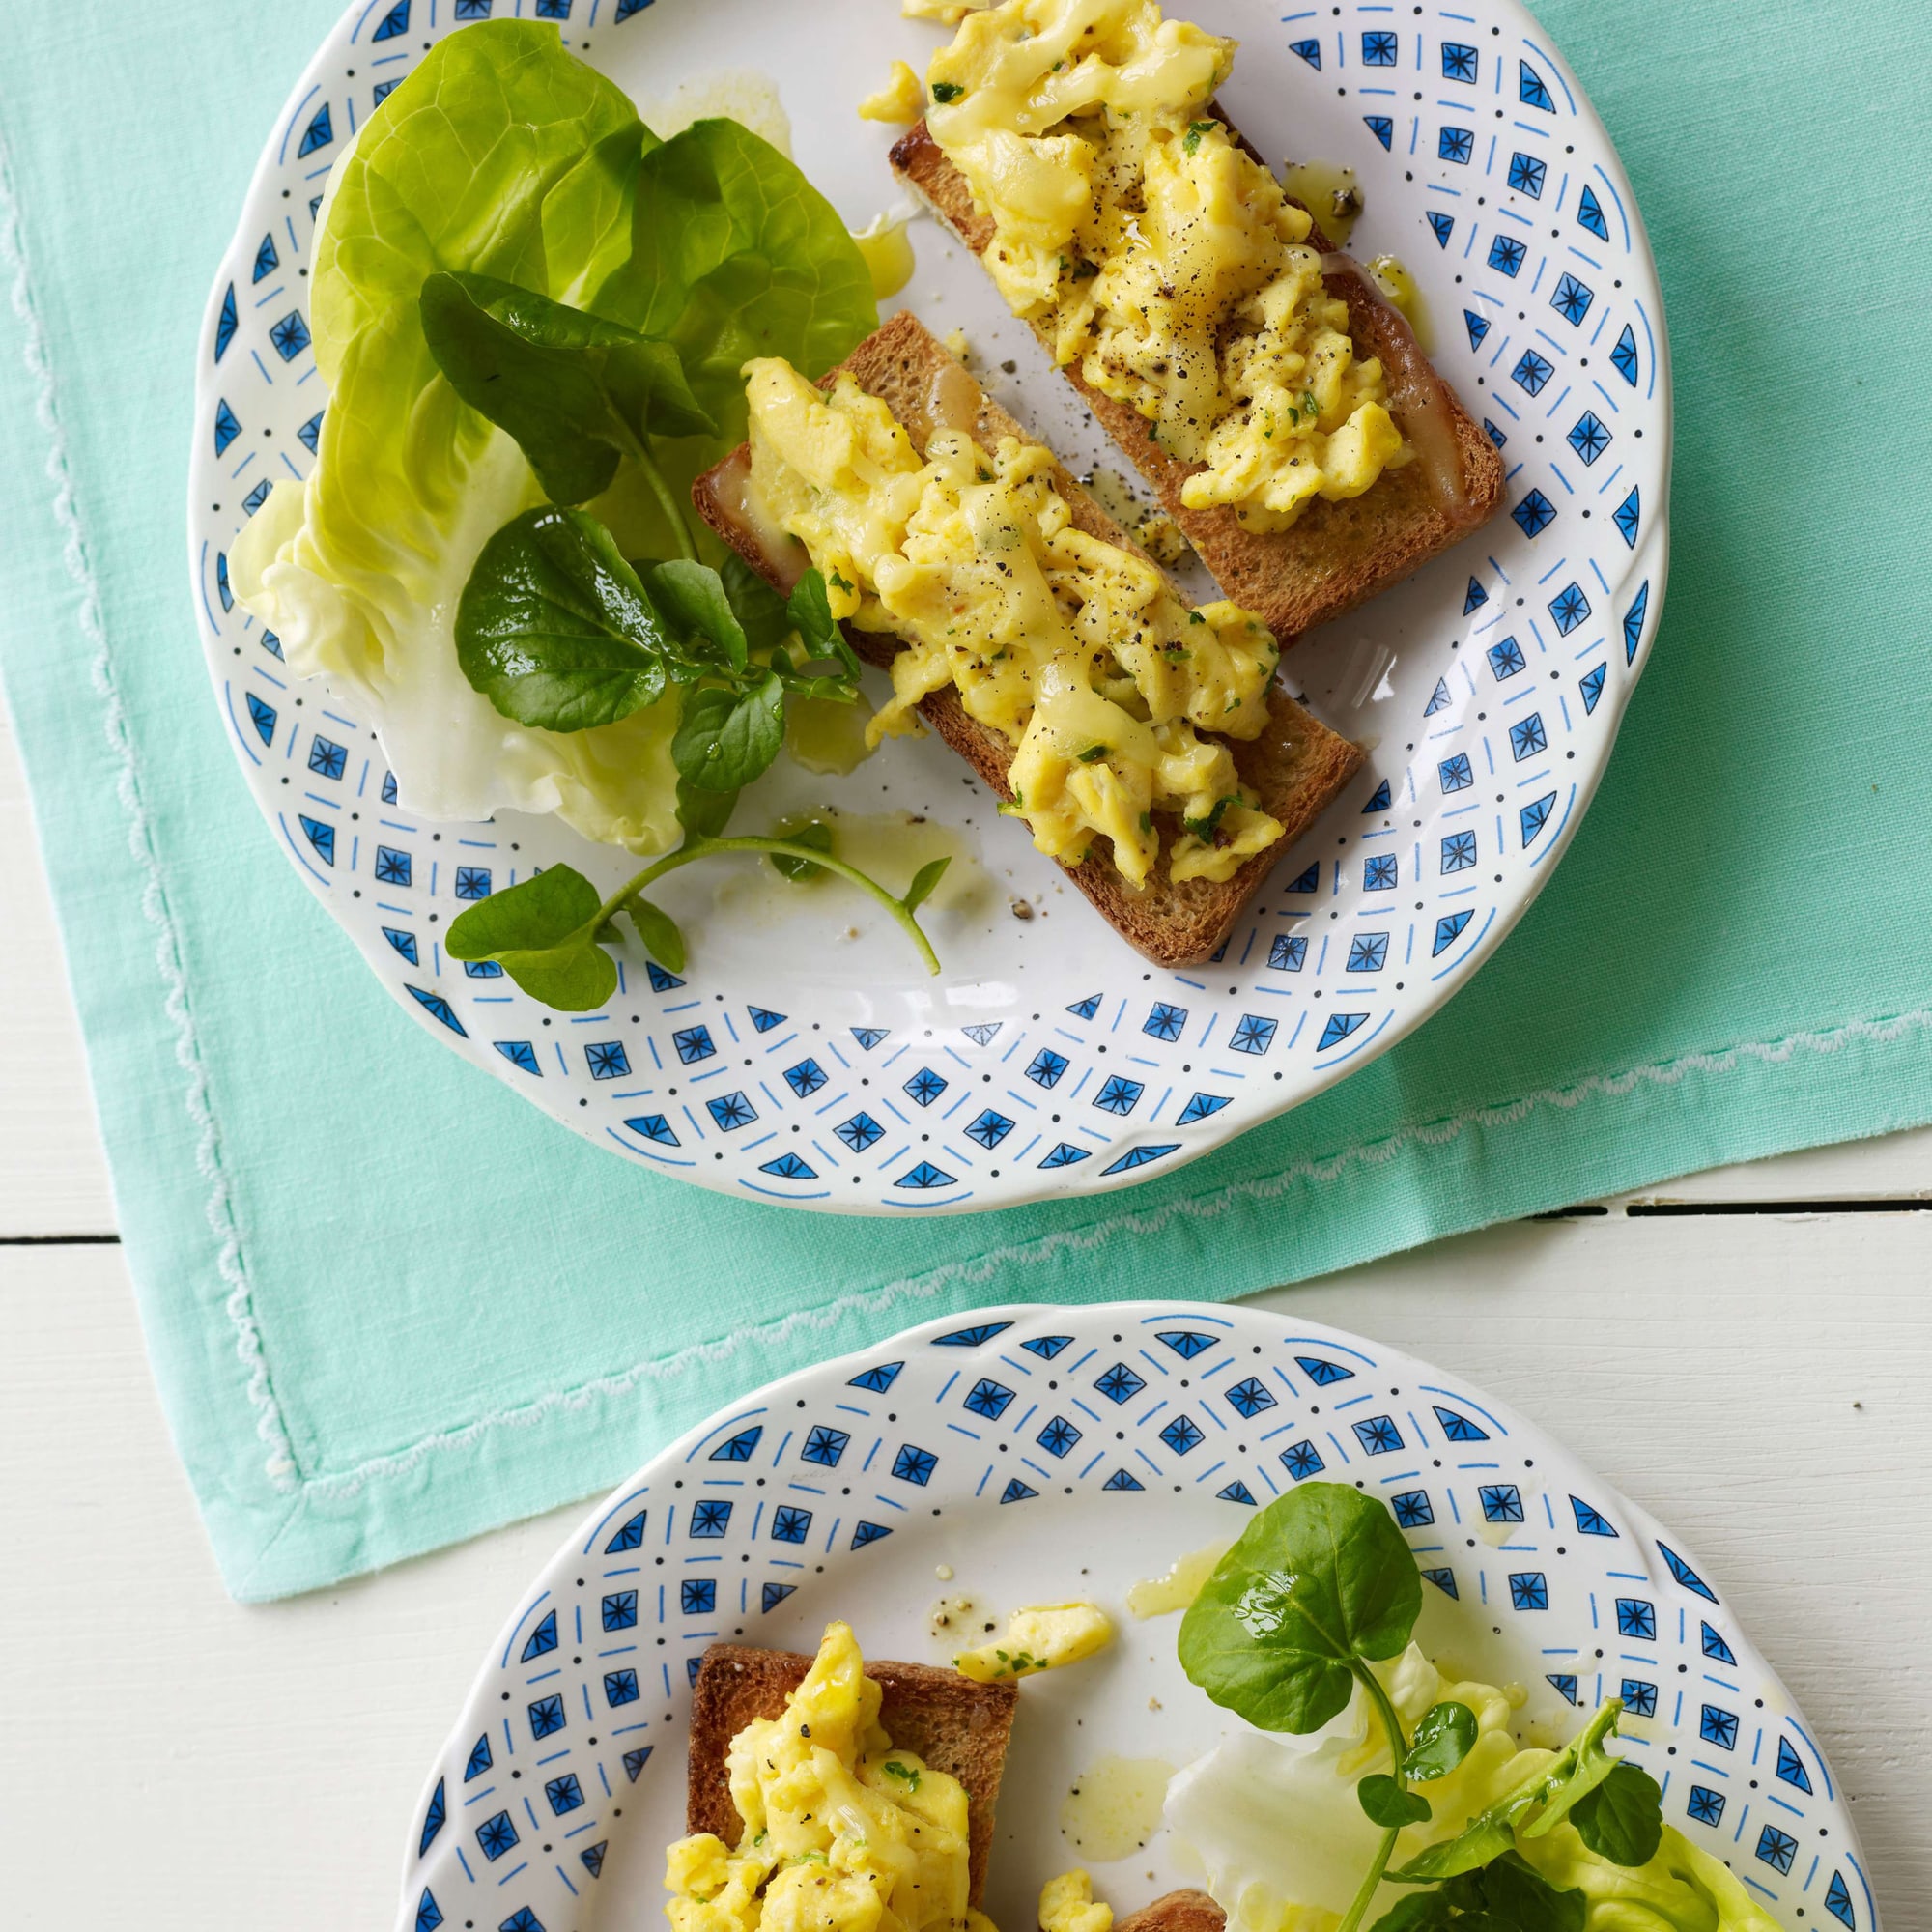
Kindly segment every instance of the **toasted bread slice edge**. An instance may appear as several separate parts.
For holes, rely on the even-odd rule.
[[[1147,422],[1131,405],[1093,388],[1073,364],[1061,369],[1124,456],[1139,469],[1228,596],[1258,612],[1284,640],[1358,606],[1480,527],[1500,506],[1505,473],[1498,452],[1421,349],[1410,325],[1346,258],[1338,258],[1326,285],[1349,304],[1350,332],[1358,346],[1381,358],[1398,419],[1419,409],[1435,412],[1453,439],[1461,502],[1445,507],[1421,462],[1385,473],[1363,497],[1337,503],[1317,499],[1288,531],[1260,536],[1243,528],[1232,508],[1189,509],[1181,499],[1182,485],[1203,466],[1182,462],[1149,440]],[[966,180],[938,147],[923,119],[893,146],[895,174],[978,256],[994,234],[991,219],[975,209]],[[1252,158],[1262,157],[1218,108],[1213,110]],[[1325,254],[1333,254],[1318,222],[1309,240]],[[1037,324],[1034,330],[1051,355],[1051,343]]]
[[[945,1668],[888,1661],[869,1661],[865,1673],[882,1687],[881,1722],[893,1744],[959,1780],[968,1798],[970,1902],[977,1907],[982,1896],[995,1822],[995,1808],[1018,1696],[1014,1684],[980,1684]],[[776,1719],[813,1661],[804,1654],[720,1643],[706,1649],[694,1686],[688,1756],[687,1831],[711,1833],[735,1846],[743,1825],[730,1795],[726,1766],[731,1740],[751,1720]]]
[[[1190,1888],[1166,1893],[1116,1924],[1116,1932],[1225,1932],[1225,1913],[1208,1893]]]
[[[1238,774],[1284,828],[1284,836],[1224,881],[1171,881],[1165,846],[1148,886],[1137,893],[1098,849],[1065,872],[1115,929],[1149,959],[1164,968],[1199,963],[1213,955],[1275,864],[1361,768],[1363,752],[1306,713],[1277,683],[1268,692],[1268,724],[1253,741],[1228,739]],[[993,444],[1006,435],[1037,441],[972,379],[910,312],[900,312],[868,338],[840,365],[904,422],[917,449],[924,450],[932,399],[945,384],[956,409],[970,402],[975,438]],[[921,701],[924,719],[1004,802],[1012,797],[1006,776],[1014,754],[1004,735],[969,716],[955,688],[949,687]],[[731,477],[747,454],[742,447],[694,484],[694,503],[714,530],[781,592],[791,586],[740,512]],[[1053,477],[1079,528],[1105,541],[1131,549],[1131,539],[1060,464]],[[899,647],[895,638],[846,626],[854,649],[875,664],[888,665]],[[820,380],[828,387],[838,368]]]

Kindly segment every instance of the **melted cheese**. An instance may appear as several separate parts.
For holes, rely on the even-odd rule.
[[[1163,450],[1202,469],[1182,486],[1189,507],[1227,506],[1258,533],[1288,528],[1311,500],[1356,497],[1409,455],[1391,414],[1380,362],[1355,358],[1347,304],[1327,292],[1307,212],[1287,200],[1273,175],[1236,145],[1209,104],[1232,66],[1236,43],[1162,14],[1158,0],[1008,0],[967,19],[927,70],[927,127],[996,226],[983,259],[1014,312],[1034,322],[1092,386],[1138,409]]]
[[[1135,886],[1144,884],[1163,845],[1159,816],[1180,821],[1167,844],[1171,877],[1222,880],[1283,834],[1238,779],[1227,738],[1251,739],[1262,731],[1277,652],[1273,638],[1253,615],[1225,600],[1189,611],[1147,557],[1081,532],[1054,483],[1055,459],[1044,447],[1009,437],[988,453],[963,426],[933,428],[923,462],[892,411],[843,374],[828,396],[780,359],[747,364],[752,467],[749,492],[763,523],[798,538],[828,582],[834,616],[904,640],[892,666],[894,697],[871,722],[870,736],[919,729],[918,700],[952,684],[971,717],[1002,733],[1015,749],[1008,780],[1039,850],[1077,863],[1097,836],[1110,839],[1115,867]],[[935,383],[929,412],[958,420]]]

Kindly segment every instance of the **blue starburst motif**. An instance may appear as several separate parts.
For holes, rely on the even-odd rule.
[[[664,1114],[649,1114],[626,1120],[625,1124],[642,1137],[662,1145],[676,1147],[682,1144]]]
[[[709,1099],[706,1103],[707,1110],[720,1131],[735,1131],[753,1122],[759,1117],[743,1091],[735,1091],[729,1094]]]
[[[1527,849],[1544,828],[1556,803],[1557,793],[1551,792],[1521,808],[1519,814],[1522,849]]]
[[[1437,920],[1432,951],[1432,957],[1438,957],[1459,938],[1473,917],[1472,910],[1464,909]]]
[[[603,1685],[608,1706],[613,1710],[638,1701],[640,1693],[637,1672],[631,1668],[621,1668],[604,1674]]]
[[[1136,1170],[1178,1151],[1179,1143],[1139,1145],[1130,1149],[1102,1171],[1103,1177],[1109,1177]]]
[[[213,359],[217,365],[237,333],[239,322],[234,283],[227,286],[217,323],[213,345]]]
[[[1645,580],[1624,619],[1623,629],[1626,645],[1627,664],[1633,662],[1640,642],[1648,606],[1649,581]]]
[[[1691,1785],[1686,1809],[1691,1821],[1713,1827],[1720,1824],[1726,1804],[1726,1796],[1707,1787]]]
[[[1634,486],[1613,514],[1613,522],[1629,548],[1634,549],[1640,524],[1641,512],[1640,487]]]
[[[1513,758],[1519,762],[1548,750],[1547,731],[1540,714],[1534,713],[1511,725],[1509,736]]]
[[[1398,1494],[1389,1501],[1399,1526],[1406,1529],[1424,1527],[1434,1523],[1435,1519],[1432,1502],[1426,1491],[1416,1491]]]
[[[1489,1440],[1488,1433],[1467,1417],[1434,1404],[1433,1410],[1444,1432],[1445,1440],[1456,1443]]]
[[[1159,1432],[1160,1439],[1177,1455],[1187,1455],[1205,1439],[1205,1434],[1189,1415],[1183,1411],[1173,1419]]]
[[[823,1467],[837,1467],[850,1440],[849,1433],[823,1424],[811,1426],[800,1452],[802,1460]]]
[[[426,1852],[446,1822],[446,1780],[440,1777],[427,1808],[419,1839],[418,1857]]]
[[[1843,1925],[1849,1928],[1856,1928],[1856,1921],[1850,1892],[1840,1872],[1834,1871],[1829,1885],[1824,1903],[1827,1911]]]
[[[730,1435],[711,1452],[708,1460],[715,1462],[742,1463],[750,1460],[762,1437],[763,1425],[754,1425]]]
[[[935,1453],[908,1443],[900,1447],[892,1465],[891,1473],[895,1478],[922,1487],[926,1486],[935,1470],[938,1459]]]
[[[1083,1433],[1063,1416],[1055,1415],[1046,1425],[1036,1439],[1040,1446],[1057,1459],[1064,1458],[1081,1438]]]
[[[321,433],[325,412],[319,411],[297,430],[298,439],[312,455],[318,452]]]
[[[891,1389],[904,1366],[903,1361],[895,1361],[867,1370],[849,1379],[848,1385],[874,1393],[885,1393]]]
[[[1554,364],[1535,350],[1526,350],[1512,370],[1512,379],[1532,397],[1540,394],[1554,373]]]
[[[1455,217],[1438,210],[1431,210],[1426,216],[1440,248],[1446,250],[1455,227]]]
[[[647,958],[645,963],[648,980],[653,991],[661,994],[681,987],[686,983],[684,980],[670,974],[656,961]]]
[[[1557,513],[1554,504],[1539,488],[1532,488],[1511,513],[1512,517],[1527,537],[1535,539],[1555,521]]]
[[[1390,782],[1385,777],[1362,809],[1362,815],[1372,815],[1389,810],[1392,805],[1392,791]]]
[[[810,1096],[828,1084],[828,1077],[815,1060],[809,1058],[782,1071],[782,1076],[797,1096],[803,1099]]]
[[[1521,672],[1526,668],[1526,659],[1517,639],[1511,636],[1489,649],[1486,655],[1493,676],[1499,683]]]
[[[1547,162],[1518,151],[1512,155],[1507,179],[1508,188],[1533,199],[1541,199],[1547,179]]]
[[[1602,696],[1607,666],[1601,664],[1596,667],[1579,681],[1579,693],[1582,698],[1586,715],[1593,714]]]
[[[1250,1508],[1258,1506],[1253,1492],[1244,1482],[1236,1479],[1216,1492],[1216,1499],[1239,1503]]]
[[[556,1613],[553,1609],[536,1626],[520,1655],[520,1662],[527,1662],[557,1648],[558,1642]]]
[[[1157,1002],[1151,1008],[1142,1029],[1144,1033],[1153,1037],[1171,1043],[1180,1039],[1188,1016],[1187,1009],[1163,1002]]]
[[[536,0],[535,18],[562,21],[570,18],[573,0]]]
[[[1015,1391],[990,1378],[980,1378],[964,1397],[964,1406],[970,1412],[988,1420],[998,1420],[1014,1399]]]
[[[717,1583],[715,1577],[684,1578],[680,1584],[680,1610],[684,1616],[696,1616],[713,1613],[716,1608]]]
[[[1513,237],[1498,235],[1492,241],[1488,257],[1489,267],[1503,275],[1513,279],[1519,275],[1526,260],[1527,250],[1525,244]]]
[[[812,1519],[811,1511],[794,1506],[780,1506],[774,1513],[770,1533],[772,1540],[794,1545],[803,1544],[806,1540]]]
[[[298,814],[298,824],[315,852],[325,865],[332,867],[335,862],[335,827],[303,814]]]
[[[747,1013],[755,1031],[761,1035],[769,1032],[785,1023],[787,1016],[753,1005],[748,1005]]]
[[[284,362],[289,362],[308,348],[311,340],[309,328],[298,311],[292,311],[271,327],[269,332],[271,345]]]
[[[526,1706],[526,1715],[532,1738],[539,1741],[554,1735],[565,1727],[566,1719],[562,1696],[554,1694],[533,1701]]]
[[[1241,1014],[1230,1037],[1231,1050],[1254,1056],[1265,1055],[1273,1043],[1278,1028],[1278,1022],[1271,1018],[1251,1014]]]
[[[468,1037],[467,1032],[449,1002],[440,995],[405,983],[405,990],[428,1013],[440,1023],[462,1037]]]
[[[1066,1071],[1069,1064],[1066,1057],[1049,1048],[1041,1048],[1025,1069],[1025,1076],[1041,1087],[1050,1089],[1055,1086]]]
[[[868,1052],[872,1050],[889,1037],[889,1030],[874,1028],[855,1028],[850,1030],[854,1038],[863,1049]]]
[[[1063,1141],[1056,1146],[1047,1156],[1039,1162],[1039,1169],[1048,1171],[1062,1169],[1078,1163],[1090,1157],[1090,1151]]]
[[[967,1137],[988,1151],[998,1148],[1010,1132],[1015,1123],[1012,1120],[988,1108],[980,1114],[965,1129]]]
[[[1607,242],[1610,238],[1605,212],[1593,188],[1586,185],[1582,187],[1577,208],[1577,222],[1600,240]]]
[[[1567,271],[1559,279],[1549,304],[1573,326],[1579,326],[1591,307],[1594,299],[1594,291]]]
[[[1231,1104],[1231,1096],[1195,1093],[1177,1118],[1176,1124],[1186,1125],[1213,1116]]]
[[[717,1051],[709,1028],[699,1025],[672,1032],[672,1043],[681,1064],[690,1065],[712,1057]]]
[[[1446,1568],[1430,1568],[1421,1571],[1422,1577],[1453,1600],[1459,1599],[1460,1593],[1453,1571]]]
[[[1002,1029],[1004,1022],[993,1022],[967,1025],[961,1029],[964,1035],[976,1044],[982,1047],[988,1045]]]
[[[1578,1677],[1573,1673],[1546,1673],[1546,1680],[1566,1701],[1574,1706],[1578,1704]]]
[[[816,1179],[816,1172],[794,1152],[788,1151],[760,1165],[759,1171],[779,1179],[790,1180]]]
[[[1125,1116],[1133,1111],[1144,1092],[1144,1083],[1112,1074],[1103,1084],[1093,1104],[1098,1109],[1120,1116]]]
[[[1103,1492],[1143,1492],[1146,1487],[1125,1468],[1118,1468],[1102,1486]]]
[[[1366,1012],[1346,1013],[1338,1012],[1330,1016],[1318,1042],[1317,1052],[1322,1052],[1351,1037],[1369,1018]]]
[[[264,746],[271,746],[278,715],[275,709],[252,693],[246,693],[246,704],[251,720]]]
[[[636,1590],[623,1590],[604,1595],[601,1601],[602,1629],[608,1633],[635,1628],[638,1623],[638,1594]]]
[[[1091,1021],[1096,1015],[1101,1004],[1101,994],[1096,993],[1070,1004],[1065,1008],[1066,1011],[1078,1018]]]
[[[854,1152],[865,1152],[884,1137],[884,1128],[868,1114],[862,1111],[834,1127],[835,1135]]]
[[[1699,1736],[1703,1741],[1726,1749],[1736,1749],[1740,1718],[1735,1714],[1709,1704],[1703,1704],[1700,1712]]]
[[[218,399],[214,421],[214,450],[217,457],[221,456],[242,433],[242,427],[231,407],[225,399]]]
[[[491,16],[494,0],[455,0],[454,17],[459,22],[486,19]]]
[[[1554,114],[1555,103],[1545,82],[1526,61],[1520,60],[1520,99],[1525,105]]]
[[[1573,1494],[1569,1498],[1578,1533],[1599,1538],[1617,1539],[1620,1533],[1599,1510]]]
[[[1397,886],[1399,877],[1399,862],[1394,854],[1379,854],[1365,860],[1362,884],[1365,891],[1392,891]]]
[[[1647,1719],[1656,1717],[1659,1689],[1655,1683],[1628,1678],[1621,1681],[1620,1695],[1631,1716]]]
[[[444,1923],[444,1916],[429,1888],[425,1888],[418,1900],[414,1924],[414,1932],[433,1932]]]
[[[1327,1387],[1354,1378],[1354,1372],[1340,1364],[1321,1358],[1296,1356],[1296,1362],[1315,1386]]]
[[[1277,1399],[1258,1378],[1251,1377],[1223,1391],[1225,1398],[1241,1417],[1251,1419],[1267,1409],[1277,1406]]]
[[[955,1184],[956,1177],[923,1159],[894,1181],[895,1186],[925,1191]]]
[[[1704,1656],[1728,1665],[1735,1665],[1737,1662],[1734,1652],[1722,1636],[1709,1623],[1700,1621],[1700,1646]]]
[[[629,1076],[631,1068],[626,1048],[620,1040],[587,1044],[584,1050],[587,1066],[592,1079],[600,1081]]]
[[[1658,1548],[1672,1575],[1680,1585],[1715,1605],[1719,1601],[1711,1589],[1677,1552],[1660,1541]]]
[[[490,896],[492,889],[492,875],[489,868],[469,866],[461,866],[456,868],[454,888],[455,896],[466,901],[476,901]]]
[[[1314,39],[1305,39],[1291,43],[1290,50],[1302,59],[1314,69],[1320,71],[1322,63],[1321,43]]]
[[[1394,125],[1392,118],[1379,115],[1363,116],[1364,124],[1386,150],[1391,152]]]
[[[1404,1442],[1399,1429],[1391,1416],[1383,1415],[1357,1422],[1351,1426],[1365,1453],[1372,1455],[1392,1453],[1403,1448]]]
[[[1441,43],[1441,64],[1442,75],[1446,80],[1474,84],[1478,78],[1478,53],[1474,46],[1464,43],[1445,42]]]
[[[694,1503],[689,1523],[689,1536],[696,1540],[708,1540],[724,1538],[727,1532],[733,1505],[729,1499],[703,1499]]]
[[[1616,1598],[1614,1607],[1619,1635],[1646,1641],[1655,1641],[1658,1630],[1655,1606],[1650,1601],[1631,1598]]]
[[[1271,941],[1268,961],[1269,966],[1275,970],[1296,972],[1303,970],[1306,961],[1308,946],[1307,938],[1302,935],[1278,934]]]
[[[1459,753],[1438,764],[1439,781],[1444,794],[1455,794],[1472,787],[1474,781],[1470,757],[1466,753]]]
[[[948,1084],[945,1079],[930,1068],[922,1068],[904,1083],[902,1090],[914,1102],[923,1108],[928,1106],[945,1092]]]
[[[267,500],[273,486],[273,479],[264,478],[244,497],[242,506],[245,513],[252,518]]]
[[[1634,388],[1637,384],[1639,369],[1638,355],[1632,327],[1627,324],[1611,353],[1611,362],[1629,385]]]
[[[485,1771],[493,1768],[494,1758],[487,1733],[479,1735],[472,1747],[465,1767],[464,1782],[471,1781]]]
[[[1568,636],[1587,620],[1592,612],[1592,607],[1578,584],[1572,582],[1548,606],[1561,635]]]
[[[1544,1573],[1532,1572],[1510,1573],[1508,1578],[1513,1608],[1522,1611],[1547,1610],[1549,1606],[1548,1584]]]
[[[1387,68],[1396,66],[1398,61],[1398,36],[1393,31],[1364,31],[1361,37],[1362,64],[1367,67]]]
[[[1433,717],[1449,708],[1453,700],[1445,679],[1438,678],[1433,694],[1424,713],[1424,717]]]
[[[1788,1875],[1791,1870],[1798,1847],[1796,1839],[1778,1828],[1766,1823],[1762,1829],[1754,1856],[1780,1873]]]
[[[1390,936],[1387,932],[1358,934],[1351,940],[1346,969],[1350,973],[1375,973],[1382,971],[1387,961]]]
[[[1478,1499],[1486,1521],[1492,1523],[1523,1523],[1524,1510],[1520,1489],[1514,1484],[1479,1485]]]
[[[1492,327],[1490,320],[1472,310],[1465,309],[1463,314],[1471,350],[1479,349]],[[1475,602],[1479,603],[1487,600],[1479,597]],[[1468,609],[1475,608],[1471,604]]]
[[[1279,1460],[1293,1479],[1298,1482],[1305,1480],[1321,1471],[1326,1466],[1321,1455],[1312,1442],[1306,1440],[1291,1445],[1280,1453]]]
[[[1613,439],[1610,431],[1593,412],[1586,412],[1572,428],[1566,440],[1586,467],[1592,467],[1608,447]]]
[[[311,119],[298,147],[297,159],[304,158],[331,143],[334,138],[329,103],[325,102]]]
[[[1124,1362],[1116,1362],[1099,1377],[1094,1385],[1099,1393],[1117,1405],[1123,1404],[1146,1388],[1145,1380]]]
[[[575,1774],[567,1773],[546,1782],[545,1792],[554,1815],[560,1816],[580,1807],[585,1803],[580,1780]]]
[[[893,1530],[887,1526],[861,1520],[856,1525],[848,1546],[850,1549],[855,1550],[865,1548],[893,1534]]]
[[[1318,861],[1306,867],[1286,889],[1291,895],[1310,895],[1318,891],[1320,882],[1320,865]]]
[[[507,1811],[500,1811],[483,1822],[476,1830],[477,1843],[487,1861],[494,1862],[518,1844],[519,1834]]]
[[[641,1548],[648,1516],[647,1510],[640,1510],[617,1530],[606,1546],[606,1553],[615,1554]]]
[[[411,14],[411,0],[398,0],[398,4],[391,8],[378,26],[371,39],[376,42],[382,42],[400,37],[408,31]]]
[[[1438,158],[1447,162],[1466,165],[1472,157],[1474,143],[1474,130],[1468,128],[1444,125],[1438,130]]]

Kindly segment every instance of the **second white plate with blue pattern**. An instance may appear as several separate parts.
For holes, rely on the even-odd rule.
[[[848,1620],[871,1657],[946,1662],[927,1621],[939,1597],[965,1592],[997,1620],[1023,1604],[1090,1598],[1117,1618],[1118,1641],[1090,1663],[1027,1683],[1001,1796],[986,1909],[1006,1932],[1029,1932],[1040,1882],[1076,1861],[1057,1825],[1065,1793],[1102,1755],[1186,1761],[1217,1741],[1224,1719],[1179,1672],[1173,1616],[1137,1624],[1123,1611],[1126,1589],[1212,1539],[1236,1536],[1256,1508],[1308,1479],[1350,1482],[1388,1501],[1426,1577],[1419,1643],[1490,1680],[1528,1686],[1524,1719],[1566,1736],[1607,1695],[1623,1697],[1627,1747],[1663,1786],[1666,1820],[1733,1869],[1781,1925],[1875,1932],[1879,1923],[1851,1819],[1810,1725],[1745,1634],[1699,1558],[1533,1425],[1460,1379],[1364,1338],[1283,1315],[1143,1301],[1086,1308],[1010,1307],[930,1322],[749,1395],[687,1434],[599,1505],[515,1605],[432,1770],[410,1826],[400,1932],[643,1932],[662,1925],[663,1849],[683,1832],[691,1679],[712,1641],[810,1651],[829,1619]],[[1092,1864],[1099,1893],[1125,1911],[1192,1877],[1162,1834],[1122,1861]]]
[[[299,80],[271,136],[213,292],[199,345],[189,556],[202,635],[225,730],[276,841],[404,1009],[454,1051],[619,1157],[713,1188],[824,1211],[962,1211],[1128,1186],[1194,1157],[1353,1072],[1434,1013],[1488,958],[1553,869],[1590,801],[1657,628],[1666,573],[1671,389],[1658,279],[1627,179],[1579,86],[1519,0],[1463,0],[1396,13],[1364,0],[1280,16],[1255,0],[1185,0],[1181,11],[1243,41],[1227,105],[1264,154],[1350,164],[1368,200],[1355,249],[1400,254],[1424,293],[1438,361],[1502,449],[1509,474],[1506,514],[1406,584],[1295,647],[1286,665],[1297,696],[1372,752],[1360,778],[1280,865],[1216,962],[1183,974],[1149,969],[1062,879],[937,741],[896,744],[842,781],[776,774],[743,815],[812,808],[916,813],[957,844],[969,889],[930,915],[945,972],[929,981],[896,934],[852,898],[692,870],[668,883],[667,902],[696,942],[682,978],[631,955],[606,1012],[554,1016],[496,973],[448,960],[440,934],[465,905],[559,860],[613,885],[625,862],[544,819],[439,824],[401,807],[372,722],[319,683],[291,679],[276,641],[232,602],[226,553],[271,485],[307,475],[327,413],[307,328],[305,266],[327,172],[362,122],[431,43],[493,13],[493,0],[356,0]],[[646,105],[685,79],[753,63],[778,78],[801,164],[856,227],[895,199],[882,131],[853,115],[895,55],[923,67],[939,38],[882,0],[827,8],[725,0],[495,0],[496,13],[535,14]],[[977,267],[922,222],[915,278],[899,298],[941,331],[962,326],[995,393],[1082,469],[1111,453]]]

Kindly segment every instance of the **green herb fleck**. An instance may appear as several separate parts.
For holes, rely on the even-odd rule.
[[[1197,151],[1204,135],[1211,131],[1216,124],[1211,120],[1202,120],[1191,125],[1182,144],[1184,153],[1191,157]]]
[[[961,99],[966,91],[962,85],[945,81],[932,83],[931,94],[934,100],[942,104],[950,104]]]

